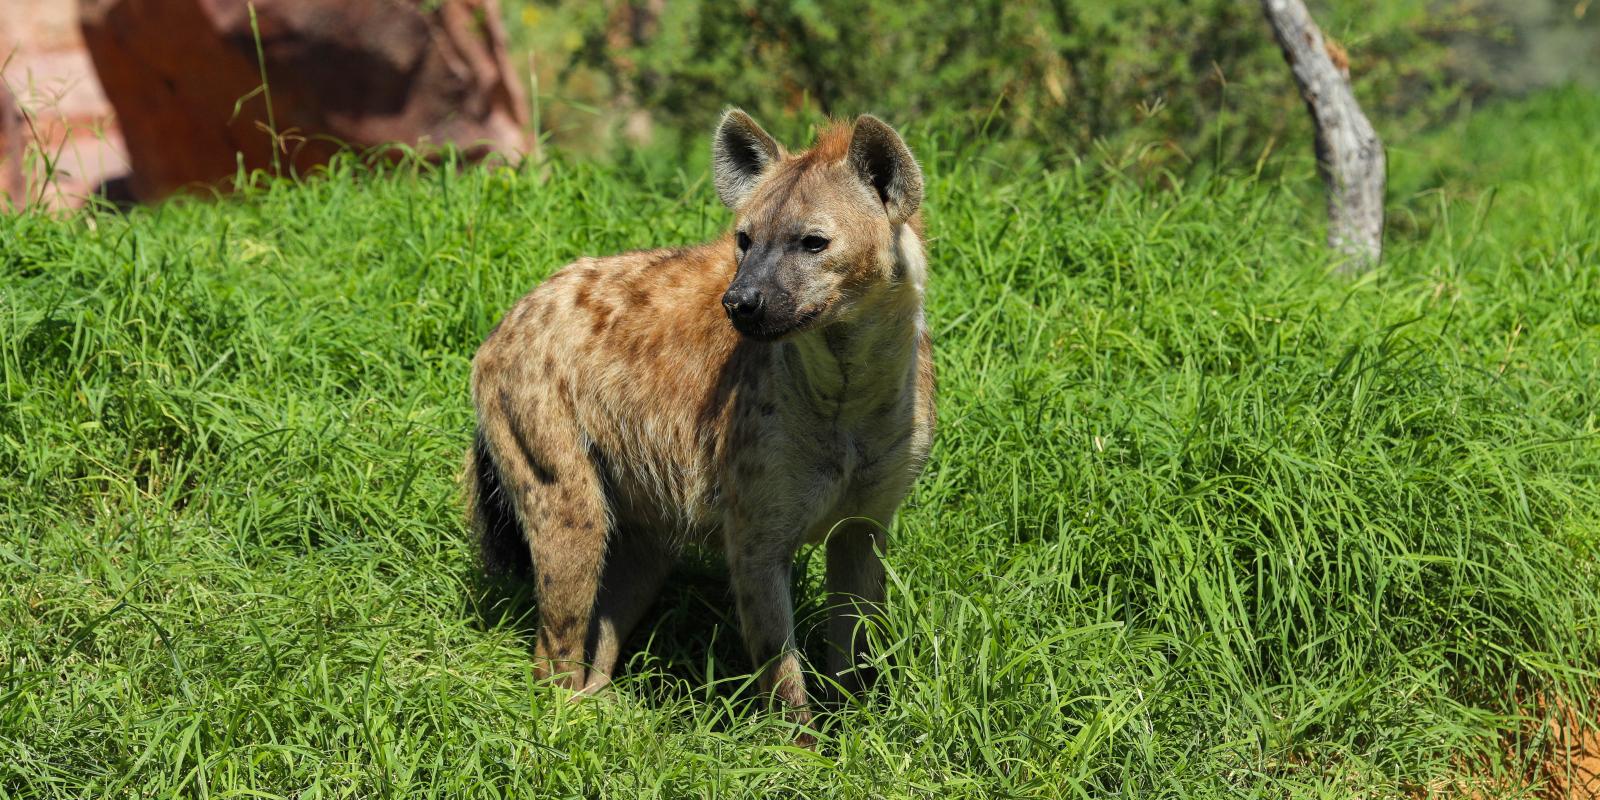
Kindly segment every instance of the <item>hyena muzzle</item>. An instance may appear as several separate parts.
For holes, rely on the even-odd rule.
[[[760,672],[760,685],[803,724],[810,718],[793,623],[790,567],[802,543],[825,543],[830,675],[851,692],[865,686],[867,624],[884,601],[883,555],[889,524],[927,458],[934,425],[933,371],[923,308],[926,267],[922,242],[920,168],[897,132],[871,115],[825,129],[810,149],[791,155],[742,111],[730,110],[719,123],[713,142],[715,186],[736,220],[730,233],[708,244],[577,261],[556,273],[513,306],[475,355],[471,385],[479,428],[468,458],[469,504],[488,570],[532,573],[540,622],[535,655],[539,672],[576,691],[593,692],[609,683],[622,643],[659,591],[680,547],[719,542],[727,559],[744,640]]]

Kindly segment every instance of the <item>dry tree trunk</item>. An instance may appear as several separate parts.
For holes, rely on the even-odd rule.
[[[1318,168],[1328,191],[1328,245],[1343,254],[1342,271],[1357,272],[1376,265],[1381,256],[1384,221],[1383,201],[1386,177],[1386,162],[1384,146],[1354,97],[1343,51],[1325,41],[1302,0],[1262,0],[1263,9],[1306,103],[1316,129],[1315,141]]]

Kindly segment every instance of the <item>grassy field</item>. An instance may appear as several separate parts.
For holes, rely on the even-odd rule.
[[[727,588],[712,560],[692,560],[641,629],[615,694],[572,705],[532,679],[528,607],[478,583],[455,480],[472,427],[466,385],[470,355],[506,306],[554,268],[579,255],[705,239],[727,223],[701,166],[551,164],[547,174],[403,167],[377,176],[344,165],[302,186],[264,180],[235,200],[59,218],[0,216],[0,797],[24,797],[1383,797],[1424,795],[1463,775],[1516,777],[1543,746],[1518,709],[1561,696],[1591,714],[1600,656],[1600,168],[1600,98],[1569,90],[1487,110],[1424,141],[1392,143],[1392,216],[1386,265],[1360,280],[1331,275],[1309,161],[1294,153],[1281,184],[1238,175],[1165,181],[1158,191],[1093,165],[1055,172],[988,160],[967,131],[909,128],[927,172],[941,424],[933,461],[896,527],[882,692],[832,716],[817,753],[790,749],[787,728],[752,702]],[[801,635],[819,650],[820,554],[805,554]]]

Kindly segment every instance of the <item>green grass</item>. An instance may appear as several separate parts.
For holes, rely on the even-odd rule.
[[[1568,90],[1484,112],[1425,141],[1396,144],[1391,238],[1384,268],[1359,280],[1336,278],[1323,251],[1309,162],[1291,162],[1286,184],[1228,175],[1148,190],[1100,169],[1049,172],[986,160],[961,130],[913,130],[927,173],[941,421],[935,455],[895,531],[882,693],[834,715],[816,754],[787,748],[788,730],[751,700],[726,586],[705,562],[686,570],[642,628],[615,694],[571,705],[533,679],[526,604],[504,602],[477,581],[455,480],[472,425],[466,383],[470,356],[501,311],[552,269],[579,255],[701,240],[727,223],[702,170],[552,163],[547,181],[516,172],[399,167],[379,176],[344,164],[303,185],[262,181],[238,199],[54,219],[35,214],[0,219],[0,797],[489,797],[1402,797],[1443,783],[1483,756],[1486,772],[1518,770],[1518,704],[1542,693],[1589,701],[1600,660],[1600,154],[1600,98]],[[817,647],[820,557],[805,554],[801,635]]]

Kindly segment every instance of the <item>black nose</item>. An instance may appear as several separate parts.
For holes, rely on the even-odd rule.
[[[750,323],[759,319],[764,308],[765,300],[762,294],[758,289],[751,287],[732,287],[723,295],[722,302],[731,320],[737,323]]]

